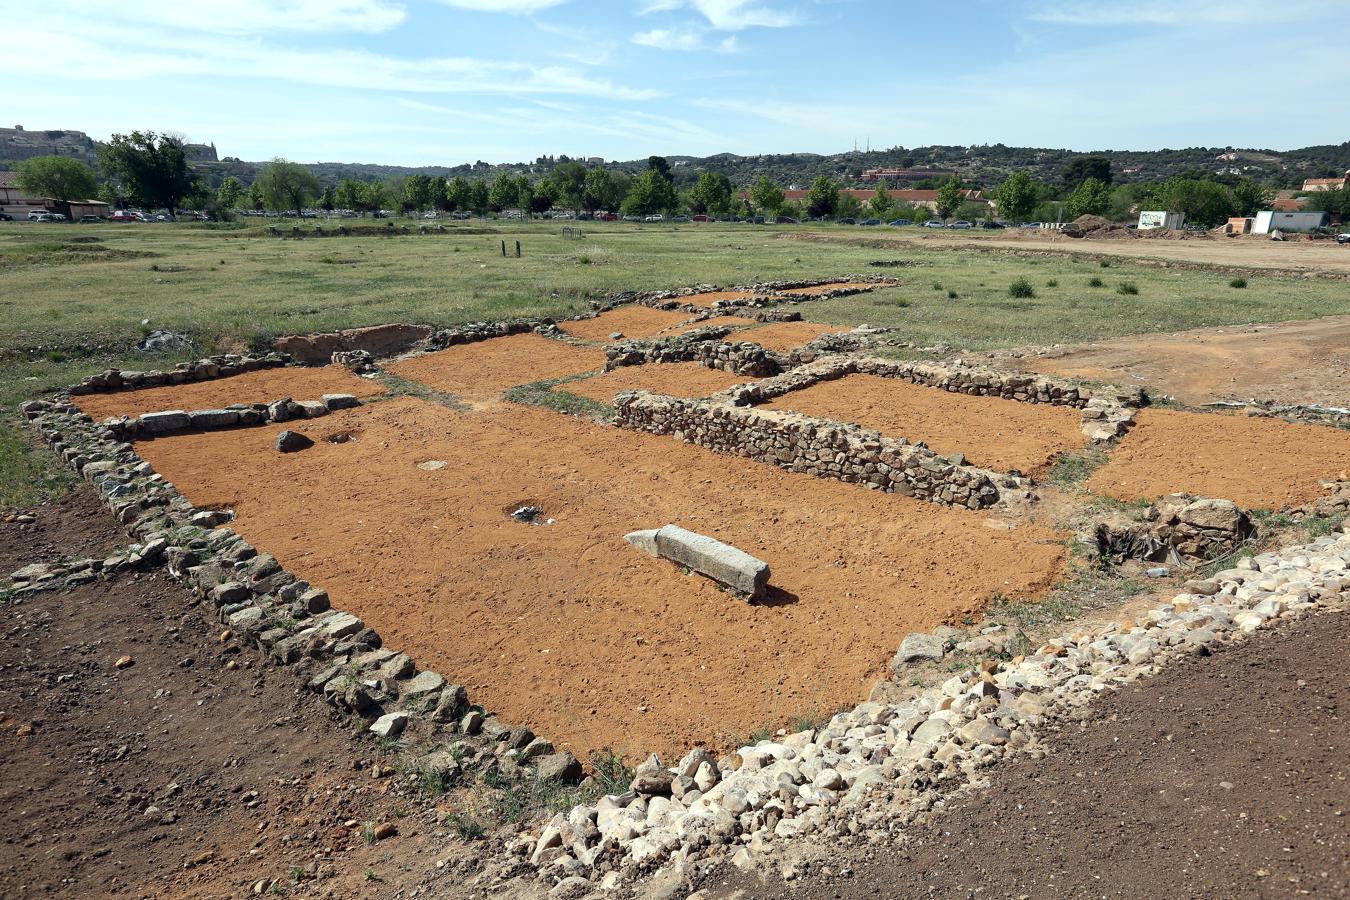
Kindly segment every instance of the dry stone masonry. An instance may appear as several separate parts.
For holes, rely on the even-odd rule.
[[[1143,560],[1179,564],[1222,557],[1234,553],[1254,536],[1255,529],[1248,514],[1230,500],[1203,498],[1184,493],[1170,495],[1149,506],[1138,520],[1123,514],[1114,515],[1097,523],[1089,542],[1100,556],[1106,558]]]
[[[68,390],[69,395],[78,395],[180,384],[226,377],[261,369],[280,367],[290,364],[292,358],[283,352],[255,355],[220,355],[183,363],[168,371],[154,370],[144,372],[112,369],[88,377]]]
[[[352,394],[326,394],[318,401],[296,401],[288,397],[270,403],[238,404],[219,409],[189,411],[171,410],[146,413],[136,417],[110,417],[101,423],[112,435],[122,440],[129,440],[190,431],[202,431],[238,427],[258,426],[269,423],[322,417],[333,411],[360,406],[360,400]]]

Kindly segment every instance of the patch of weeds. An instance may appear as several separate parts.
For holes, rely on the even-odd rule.
[[[159,264],[153,264],[149,267],[151,271],[160,271],[160,267]]]
[[[1054,288],[1058,287],[1058,283],[1057,279],[1049,279],[1046,283],[1046,287],[1050,288]]]
[[[947,292],[947,297],[950,299],[958,299],[960,294],[955,290],[949,289]]]
[[[364,880],[368,882],[379,882],[381,880],[372,869],[366,869],[363,875]]]
[[[1346,516],[1318,518],[1305,519],[1304,523],[1309,540],[1313,540],[1336,533],[1346,520]]]
[[[941,291],[944,289],[941,282],[935,281],[932,285],[932,289],[935,291]]]
[[[47,360],[53,363],[61,363],[66,361],[67,357],[61,350],[51,350],[46,355]]]
[[[1095,276],[1089,279],[1088,284],[1090,287],[1097,288],[1104,287],[1105,284],[1102,278]]]
[[[549,815],[595,799],[599,796],[594,787],[586,788],[570,785],[554,779],[542,780],[524,776],[506,776],[495,770],[484,775],[483,783],[493,790],[489,805],[493,819],[505,824],[512,824],[542,815]]]
[[[372,822],[365,822],[362,827],[361,833],[364,843],[369,846],[375,844],[375,824]]]
[[[827,723],[839,712],[849,707],[844,706],[831,711],[813,707],[788,718],[784,727],[790,733],[794,733],[819,728]]]
[[[619,794],[625,792],[635,776],[635,770],[627,765],[622,755],[609,748],[593,751],[591,755],[591,762],[595,780],[599,784],[602,794]]]
[[[1248,283],[1245,277],[1239,276],[1231,279],[1228,283],[1230,288],[1239,289],[1243,289],[1247,287]]]
[[[473,815],[460,811],[454,811],[447,818],[447,822],[459,837],[465,841],[481,840],[487,832],[485,824]]]
[[[1099,260],[1099,264],[1100,268],[1106,269],[1111,267],[1111,262],[1108,260],[1102,259],[1104,260]]]
[[[1126,513],[1130,515],[1137,521],[1142,521],[1143,514],[1153,505],[1148,499],[1142,498],[1130,501],[1123,501],[1113,497],[1094,495],[1089,505],[1095,509],[1107,510]]]
[[[1007,290],[1008,296],[1015,298],[1033,298],[1036,296],[1034,288],[1028,279],[1024,277],[1019,277],[1010,284]]]
[[[614,415],[613,407],[607,404],[561,390],[556,390],[558,386],[577,379],[573,376],[559,379],[543,380],[511,388],[503,394],[503,398],[509,402],[544,407],[564,414],[591,417],[601,417],[608,418]]]
[[[326,255],[319,258],[319,262],[325,264],[333,265],[339,263],[336,257],[330,255]]]
[[[1139,295],[1139,289],[1135,282],[1119,282],[1115,292],[1122,295]]]
[[[26,508],[44,500],[65,496],[78,482],[78,476],[61,464],[58,458],[47,449],[30,441],[26,435],[8,422],[0,421],[0,509],[15,509]]]
[[[1060,456],[1047,476],[1047,482],[1063,487],[1077,485],[1087,480],[1095,470],[1107,462],[1106,454],[1093,450],[1088,450],[1081,453],[1066,453]]]
[[[590,256],[586,255],[582,255],[577,258],[577,264],[583,266],[588,266],[592,264],[592,260]]]

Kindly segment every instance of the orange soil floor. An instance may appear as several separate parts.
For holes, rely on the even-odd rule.
[[[581,380],[564,383],[557,389],[605,403],[610,403],[618,392],[629,390],[645,390],[670,396],[694,398],[704,397],[753,380],[694,362],[678,363],[654,363],[636,366],[627,366]]]
[[[462,345],[396,362],[385,367],[392,373],[475,403],[491,402],[507,388],[538,381],[602,370],[605,360],[603,349],[580,347],[532,333],[515,335]]]
[[[196,504],[235,510],[233,528],[296,573],[329,591],[335,607],[360,615],[392,646],[468,687],[471,700],[582,755],[597,748],[671,755],[697,743],[728,744],[736,734],[861,700],[885,670],[903,635],[979,611],[994,593],[1029,596],[1045,591],[1064,569],[1064,543],[1051,531],[1027,524],[1008,531],[985,527],[987,514],[955,510],[718,454],[660,436],[631,432],[530,407],[501,406],[487,412],[462,413],[407,396],[330,416],[301,426],[317,443],[301,453],[277,454],[272,446],[280,425],[140,442],[138,451]],[[624,533],[673,522],[731,543],[770,563],[772,592],[766,602],[751,605],[717,589],[711,582],[625,544]],[[520,524],[507,514],[525,502],[540,506],[553,525]],[[355,436],[341,445],[323,439],[340,430]],[[449,463],[432,472],[417,467],[431,458]]]
[[[240,403],[267,403],[287,397],[297,400],[319,400],[324,393],[346,393],[367,397],[385,393],[385,389],[379,382],[363,378],[340,366],[265,369],[217,379],[133,390],[78,396],[73,399],[80,409],[97,421],[113,416],[135,416],[156,411],[213,409]]]
[[[726,316],[716,316],[696,322],[689,322],[687,318],[682,322],[663,330],[660,334],[664,336],[679,334],[685,334],[701,328],[725,326],[742,327],[755,324],[755,320],[738,316],[724,315]],[[732,335],[726,339],[731,340]]]
[[[674,298],[676,302],[702,308],[710,307],[719,301],[735,301],[748,300],[756,296],[752,291],[715,291]]]
[[[558,326],[566,333],[581,339],[604,342],[609,342],[611,333],[620,332],[627,338],[646,338],[654,336],[663,330],[675,327],[689,318],[687,313],[656,309],[636,304],[616,308],[600,314],[594,318],[563,322]]]
[[[768,350],[786,352],[803,346],[824,334],[848,331],[846,328],[801,321],[794,321],[771,324],[729,336],[728,340],[732,342],[745,341],[756,343]]]
[[[839,282],[807,287],[789,289],[782,292],[784,293],[801,296],[817,296],[832,291],[844,289],[875,289],[878,285],[868,282]]]
[[[923,442],[940,455],[963,453],[971,464],[1003,472],[1015,469],[1034,476],[1044,473],[1063,452],[1082,449],[1085,440],[1080,430],[1080,414],[1077,409],[1025,403],[997,398],[970,396],[873,375],[857,374],[794,391],[768,402],[765,407],[858,424],[894,438],[904,437],[913,442]]]
[[[1094,473],[1085,484],[1092,492],[1128,501],[1155,498],[1181,490],[1205,497],[1229,499],[1244,507],[1275,510],[1312,501],[1321,493],[1319,479],[1344,479],[1350,471],[1350,431],[1325,426],[1290,423],[1275,419],[1221,414],[1208,414],[1146,408],[1137,414],[1137,424],[1112,453],[1109,462]]]

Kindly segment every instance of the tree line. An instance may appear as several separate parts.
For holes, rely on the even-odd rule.
[[[489,179],[417,174],[367,181],[348,177],[325,187],[308,166],[278,158],[265,165],[249,185],[230,175],[213,192],[188,163],[182,138],[149,131],[114,136],[98,150],[102,179],[83,162],[64,156],[34,157],[17,166],[20,188],[61,202],[98,197],[115,206],[202,210],[224,219],[240,208],[298,215],[310,208],[371,213],[389,209],[408,212],[433,210],[481,215],[515,209],[528,216],[555,209],[605,211],[635,216],[688,214],[724,218],[757,214],[781,218],[901,218],[919,222],[932,216],[974,218],[987,214],[987,206],[968,201],[968,186],[955,176],[936,181],[935,209],[895,201],[883,180],[865,202],[844,190],[844,183],[827,175],[816,175],[802,200],[788,200],[782,186],[763,174],[742,195],[724,172],[704,171],[685,189],[678,188],[667,159],[653,155],[638,175],[564,159],[540,179],[504,171]],[[999,217],[1012,221],[1073,219],[1086,214],[1124,221],[1143,208],[1185,213],[1189,223],[1216,226],[1231,216],[1250,216],[1272,204],[1273,191],[1249,177],[1222,177],[1194,171],[1151,182],[1115,184],[1110,159],[1092,155],[1074,158],[1063,169],[1058,183],[1038,181],[1025,171],[1014,172],[986,193],[996,201]],[[1350,190],[1307,194],[1308,207],[1337,215],[1350,215]]]

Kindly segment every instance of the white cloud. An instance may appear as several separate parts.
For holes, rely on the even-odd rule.
[[[1031,20],[1051,24],[1097,27],[1139,26],[1246,25],[1281,22],[1307,22],[1343,13],[1343,7],[1334,0],[1286,0],[1280,3],[1258,0],[1137,0],[1133,2],[1105,4],[1091,0],[1063,0],[1044,5],[1030,14]]]
[[[696,28],[655,29],[633,35],[632,42],[639,45],[666,50],[691,51],[701,49],[703,45],[704,30]]]
[[[782,28],[800,24],[802,20],[796,14],[774,9],[766,5],[757,4],[754,0],[652,0],[639,11],[639,15],[671,11],[687,7],[702,15],[713,29],[725,31],[737,31],[752,27]]]
[[[517,15],[533,13],[562,4],[565,0],[440,0],[443,4],[455,8],[478,12],[503,13]]]
[[[672,11],[680,8],[683,4],[683,0],[652,0],[644,5],[643,8],[638,11],[638,15],[646,15],[659,12]]]
[[[718,44],[718,52],[729,53],[735,53],[739,48],[736,35],[730,35]]]

